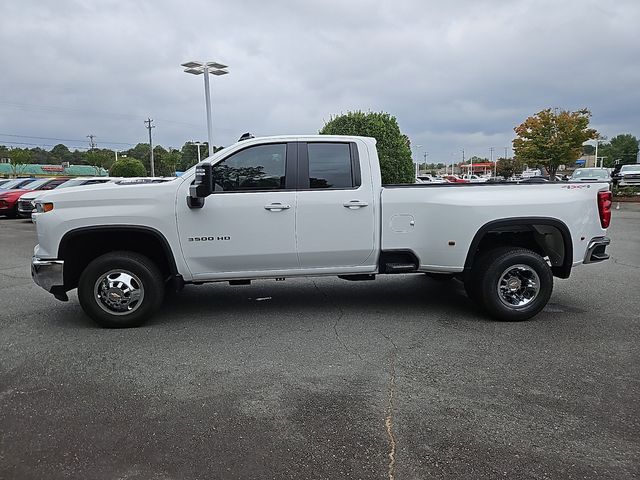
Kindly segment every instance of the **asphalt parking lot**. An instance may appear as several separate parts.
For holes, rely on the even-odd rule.
[[[0,220],[0,479],[187,479],[310,478],[479,479],[483,478],[628,479],[640,477],[640,205],[623,205],[612,216],[610,262],[576,268],[570,280],[557,280],[551,302],[542,314],[524,323],[499,323],[487,319],[474,308],[459,283],[438,283],[422,275],[382,277],[374,282],[349,282],[332,278],[256,282],[250,286],[207,285],[189,287],[166,302],[161,314],[145,327],[131,330],[106,330],[95,327],[81,311],[74,293],[68,303],[60,303],[32,283],[28,267],[35,240],[35,226],[23,220]]]

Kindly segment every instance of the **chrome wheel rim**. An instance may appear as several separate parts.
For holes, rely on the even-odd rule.
[[[131,272],[120,269],[111,270],[99,277],[94,286],[94,298],[97,304],[105,311],[110,314],[119,316],[131,314],[141,306],[144,298],[144,288],[142,283],[138,277]]]
[[[508,267],[504,270],[497,283],[498,296],[501,302],[510,309],[520,309],[525,308],[531,304],[537,297],[540,291],[540,280],[536,271],[528,265],[519,264]]]

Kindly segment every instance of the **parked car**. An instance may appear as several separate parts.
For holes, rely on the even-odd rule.
[[[570,181],[589,182],[606,182],[610,183],[612,180],[608,169],[604,168],[580,168],[575,170],[569,179]]]
[[[575,265],[605,261],[610,240],[606,236],[611,216],[611,193],[606,182],[587,188],[566,189],[567,184],[521,185],[508,184],[423,185],[382,185],[375,139],[355,136],[298,135],[248,139],[221,150],[171,182],[137,185],[110,184],[93,189],[50,191],[38,200],[36,213],[38,238],[31,264],[34,281],[59,300],[68,301],[67,292],[77,287],[79,303],[91,319],[104,327],[137,327],[160,309],[166,288],[178,290],[185,284],[216,282],[248,284],[255,280],[334,275],[349,281],[372,280],[379,274],[440,273],[461,278],[471,299],[497,320],[517,321],[531,318],[545,307],[553,290],[553,277],[568,278]]]
[[[517,183],[548,183],[549,179],[545,177],[541,176],[530,176],[532,177],[527,177],[522,179]]]
[[[446,175],[442,177],[444,179],[451,183],[471,183],[467,180],[465,180],[455,175]]]
[[[430,184],[444,184],[448,183],[446,180],[440,177],[436,177],[429,175],[419,175],[417,178],[417,182],[415,183]]]
[[[2,188],[2,184],[3,185],[11,181],[11,179],[0,179],[0,188]]]
[[[26,185],[37,180],[36,178],[21,178],[19,179],[14,179],[7,182],[0,186],[0,191],[4,190],[8,190],[22,188]]]
[[[640,164],[628,164],[621,167],[619,173],[619,180],[618,185],[622,187],[625,186],[633,186],[640,185]]]
[[[24,218],[30,218],[32,213],[35,208],[35,201],[49,189],[42,189],[28,192],[22,195],[17,202],[17,212],[19,217]],[[57,189],[75,187],[89,185],[102,184],[115,180],[110,177],[87,177],[85,178],[73,178],[59,184],[53,188]]]
[[[487,181],[489,177],[483,177],[473,174],[466,174],[462,176],[462,179],[469,181],[471,183],[482,183],[487,182]]]
[[[42,179],[29,182],[24,185],[20,188],[16,188],[4,191],[0,195],[0,215],[4,215],[10,218],[16,218],[18,214],[18,199],[24,194],[32,191],[51,190],[69,179],[68,177],[60,177],[56,178]]]

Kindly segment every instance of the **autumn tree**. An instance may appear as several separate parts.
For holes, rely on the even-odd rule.
[[[549,174],[551,179],[555,181],[555,174],[559,165],[572,164],[581,156],[584,141],[597,138],[598,132],[594,129],[588,128],[591,114],[588,110],[584,109],[573,112],[567,111],[556,111],[549,108],[539,112],[528,118],[514,130],[518,137],[512,141],[516,158],[520,161],[527,163],[537,163],[543,165]]]
[[[414,183],[415,179],[414,165],[411,156],[410,143],[408,137],[401,132],[395,117],[383,112],[377,113],[356,111],[335,117],[325,124],[319,133],[327,135],[355,135],[373,137],[377,139],[377,147],[383,183]]]

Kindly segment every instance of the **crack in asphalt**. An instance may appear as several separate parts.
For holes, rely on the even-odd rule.
[[[388,455],[389,459],[388,470],[388,476],[389,480],[395,480],[396,454],[397,443],[393,429],[393,400],[395,395],[396,373],[395,369],[396,357],[398,348],[391,338],[381,332],[383,336],[394,346],[389,355],[389,380],[387,400],[387,406],[385,418],[385,426],[389,443],[389,451]]]
[[[392,346],[389,355],[389,378],[387,392],[387,404],[384,423],[389,445],[389,450],[387,455],[389,459],[388,466],[388,480],[395,480],[397,440],[394,431],[394,420],[393,415],[394,403],[394,399],[396,392],[396,365],[398,346],[390,336],[379,330],[380,335],[384,337]],[[375,367],[380,367],[364,359],[358,351],[350,348],[341,338],[338,331],[338,325],[344,316],[344,311],[339,305],[331,302],[328,295],[320,288],[314,280],[311,281],[314,287],[322,296],[327,303],[335,306],[339,313],[333,325],[334,333],[337,341],[348,353],[356,355],[362,362]]]
[[[337,326],[344,316],[344,312],[340,306],[336,304],[332,304],[327,294],[323,291],[319,287],[314,280],[311,280],[312,284],[313,284],[315,289],[320,293],[327,303],[334,305],[337,310],[338,310],[339,314],[335,321],[333,325],[333,330],[336,338],[339,344],[349,353],[355,355],[363,362],[372,365],[374,365],[364,359],[359,352],[350,348],[342,339],[339,334]]]
[[[622,262],[618,260],[614,257],[612,257],[613,262],[616,264],[625,266],[637,269],[640,268],[640,266],[636,265],[634,265]]]

